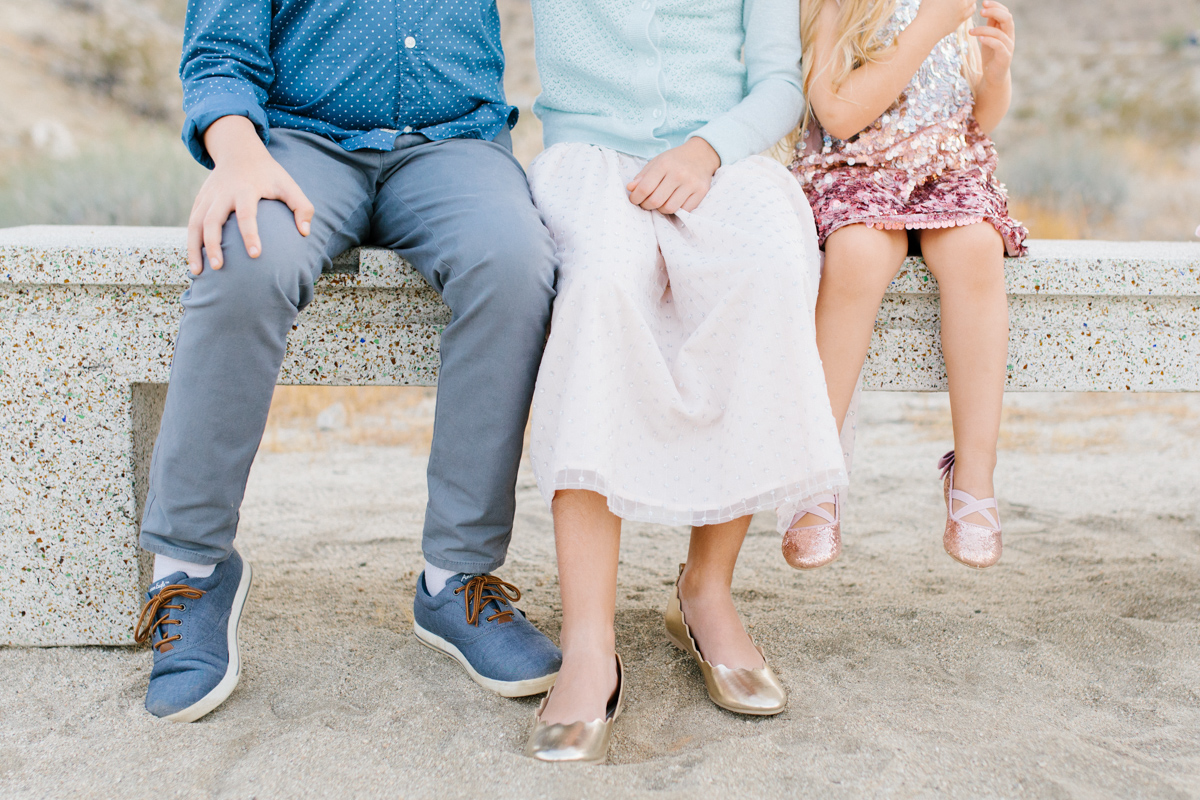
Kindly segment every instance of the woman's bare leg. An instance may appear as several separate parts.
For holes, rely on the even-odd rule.
[[[829,235],[825,245],[825,260],[816,307],[816,340],[822,362],[832,410],[839,432],[843,424],[868,351],[876,317],[886,289],[903,263],[909,247],[906,231],[879,230],[860,224],[842,228]],[[809,513],[796,523],[800,526],[825,525],[825,520]],[[825,504],[826,510],[833,514],[832,504]]]
[[[961,227],[921,231],[921,248],[928,267],[938,282],[941,306],[941,337],[949,384],[955,448],[955,487],[981,499],[994,497],[993,476],[1007,367],[1009,323],[1004,273],[1004,245],[1000,234],[988,223]],[[981,514],[973,514],[965,521],[987,525]]]
[[[734,567],[751,519],[747,516],[724,524],[693,528],[686,565],[680,584],[681,602],[685,616],[705,660],[714,665],[722,664],[730,668],[758,669],[764,666],[762,657],[752,643],[738,615],[731,596],[731,585]]]
[[[557,491],[552,504],[554,520],[563,618],[561,637],[563,663],[541,719],[547,724],[594,720],[604,717],[607,703],[616,687],[615,644],[614,622],[621,521],[608,510],[606,498],[592,491]]]

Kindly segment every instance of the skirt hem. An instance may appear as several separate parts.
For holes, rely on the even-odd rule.
[[[614,487],[596,470],[562,469],[555,474],[553,481],[538,481],[548,506],[558,490],[592,491],[605,497],[610,512],[624,520],[673,526],[704,526],[720,524],[763,511],[775,510],[777,514],[777,530],[782,535],[790,526],[799,511],[813,504],[812,499],[820,495],[848,487],[848,477],[845,470],[828,470],[801,481],[791,482],[753,496],[712,508],[673,507],[668,503],[635,499],[628,493]]]
[[[1025,256],[1028,250],[1025,244],[1026,232],[1022,226],[1011,219],[982,214],[962,214],[934,215],[924,213],[909,215],[881,216],[863,216],[844,219],[832,224],[820,239],[822,249],[831,234],[842,228],[860,224],[883,230],[923,230],[962,227],[984,223],[991,224],[1001,236],[1005,245],[1005,254],[1008,258]]]

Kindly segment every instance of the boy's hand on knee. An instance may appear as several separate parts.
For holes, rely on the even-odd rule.
[[[257,224],[258,201],[265,199],[283,201],[293,211],[298,231],[305,236],[309,234],[314,208],[298,185],[287,172],[267,151],[249,119],[238,115],[219,118],[204,134],[205,145],[216,164],[201,188],[194,203],[188,226],[188,263],[191,274],[200,275],[203,267],[202,250],[207,253],[213,270],[223,267],[222,230],[230,215],[236,214],[243,242],[250,257],[257,258],[262,250]]]
[[[664,214],[673,214],[680,209],[691,212],[698,207],[710,188],[712,177],[721,164],[720,157],[708,142],[697,136],[687,140],[684,144],[666,151],[648,162],[627,186],[631,202],[647,210],[657,210]]]

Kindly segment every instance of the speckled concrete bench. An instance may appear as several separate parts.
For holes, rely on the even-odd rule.
[[[178,296],[186,288],[184,234],[180,229],[28,227],[0,230],[0,643],[30,645],[69,644],[128,644],[149,567],[137,547],[137,530],[180,311]],[[1200,391],[1200,244],[1034,242],[1030,257],[1008,262],[1012,325],[1009,388],[1014,390],[1087,391]],[[354,385],[431,385],[436,382],[439,334],[449,313],[419,275],[389,252],[367,248],[345,255],[322,281],[292,335],[279,382],[287,384]],[[893,285],[880,315],[864,378],[867,389],[940,390],[946,385],[937,336],[936,285],[918,261],[911,261]]]

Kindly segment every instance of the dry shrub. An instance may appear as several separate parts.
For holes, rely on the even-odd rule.
[[[151,119],[166,119],[177,114],[181,98],[181,92],[169,66],[178,62],[178,48],[152,37],[140,37],[102,18],[96,22],[81,41],[73,63],[65,71],[68,78],[73,82],[87,85],[122,104],[139,116]]]
[[[1189,434],[1200,432],[1200,420],[1197,416],[1197,405],[1178,394],[1092,392],[1088,393],[1063,393],[1056,396],[1007,394],[999,442],[1000,449],[1012,452],[1072,453],[1077,452],[1107,453],[1140,446],[1140,431],[1165,419]]]
[[[1028,225],[1032,234],[1039,238],[1090,238],[1114,220],[1130,194],[1129,173],[1120,151],[1076,139],[1053,136],[1030,138],[1003,152],[999,174],[1010,190],[1014,213]]]
[[[1140,447],[1142,431],[1167,419],[1186,436],[1200,435],[1200,406],[1186,395],[1159,393],[1033,393],[1013,392],[1006,394],[998,445],[1001,452],[1053,453],[1106,452]],[[905,399],[901,416],[905,425],[927,442],[952,441],[953,433],[948,397],[942,393],[915,393]]]
[[[336,387],[282,386],[276,388],[261,448],[273,452],[318,450],[345,444],[373,446],[408,446],[418,453],[427,453],[432,437],[436,390],[430,387]],[[322,414],[330,411],[328,419],[322,419]]]
[[[69,82],[89,87],[96,92],[111,98],[140,118],[177,122],[182,119],[181,110],[182,91],[177,76],[181,49],[183,15],[186,5],[178,0],[157,0],[151,3],[140,0],[73,0],[66,4],[78,17],[78,38],[73,47],[64,49],[60,72]]]
[[[1036,238],[1090,238],[1128,240],[1190,240],[1200,222],[1200,137],[1189,149],[1169,146],[1138,136],[1105,139],[1060,133],[1047,136],[1030,136],[1003,151],[999,175],[1009,186],[1013,215],[1024,221]]]
[[[97,144],[77,157],[61,160],[45,157],[30,160],[0,177],[0,227],[28,224],[81,224],[177,226],[186,224],[193,200],[207,173],[190,156],[174,135],[162,130],[130,131]]]
[[[1080,211],[1066,211],[1054,208],[1049,208],[1035,200],[1023,197],[1010,200],[1010,213],[1025,225],[1034,239],[1074,239],[1087,238],[1083,235],[1088,228],[1085,214]]]

